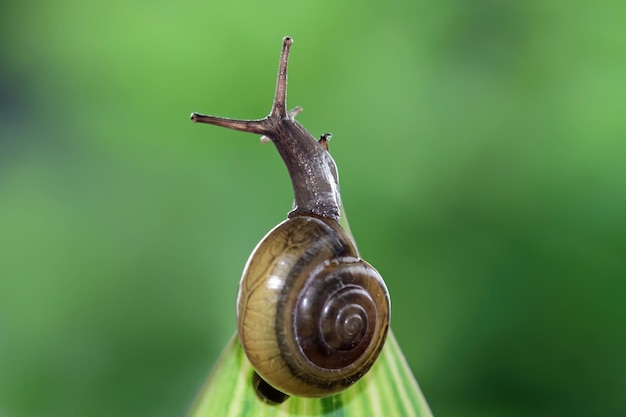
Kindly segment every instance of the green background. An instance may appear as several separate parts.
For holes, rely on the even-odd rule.
[[[298,118],[314,136],[332,131],[331,150],[340,169],[343,199],[361,252],[384,275],[393,298],[393,328],[435,416],[612,416],[626,413],[626,120],[626,6],[621,2],[485,1],[345,2],[331,1],[40,1],[0,3],[0,416],[182,416],[235,328],[234,309],[237,283],[247,256],[265,233],[284,218],[291,205],[291,184],[273,145],[261,146],[255,136],[189,122],[190,111],[242,118],[259,118],[269,112],[282,36],[293,36],[288,104],[306,109]]]

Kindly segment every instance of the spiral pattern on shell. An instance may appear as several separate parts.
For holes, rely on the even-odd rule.
[[[273,387],[287,394],[308,397],[323,397],[341,391],[360,379],[371,367],[380,353],[386,337],[390,315],[389,296],[383,280],[372,266],[358,258],[356,249],[341,227],[334,220],[311,217],[294,217],[276,226],[257,246],[245,267],[238,294],[238,333],[246,354],[258,374]]]

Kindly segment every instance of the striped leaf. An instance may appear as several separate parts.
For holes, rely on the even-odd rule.
[[[258,399],[253,387],[252,380],[254,372],[251,365],[247,359],[236,335],[232,339],[225,349],[190,412],[188,417],[241,417],[302,416],[313,417],[320,416],[347,417],[354,416],[415,417],[433,417],[430,410],[391,330],[384,348],[378,360],[369,372],[356,384],[343,392],[331,397],[319,399],[292,397],[281,405],[269,405]]]

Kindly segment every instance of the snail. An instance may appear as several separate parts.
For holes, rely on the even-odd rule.
[[[295,198],[287,219],[272,229],[258,244],[245,265],[237,296],[237,317],[238,335],[246,355],[256,372],[253,379],[258,396],[270,403],[284,402],[289,395],[305,397],[324,397],[334,395],[358,381],[374,364],[384,345],[390,321],[390,301],[386,285],[377,270],[360,258],[351,236],[340,225],[341,203],[336,165],[328,150],[329,134],[322,135],[318,142],[294,117],[303,109],[286,110],[287,64],[292,38],[284,37],[274,99],[270,115],[259,120],[238,120],[192,113],[191,120],[262,135],[273,142],[287,167],[292,182]]]

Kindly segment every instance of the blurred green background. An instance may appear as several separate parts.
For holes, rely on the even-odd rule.
[[[269,112],[282,36],[293,36],[288,105],[305,107],[298,119],[315,135],[332,131],[331,150],[340,169],[343,199],[362,255],[381,271],[393,296],[393,329],[436,416],[613,416],[626,414],[626,142],[626,7],[623,2],[475,1],[360,2],[314,1],[113,1],[0,2],[0,416],[183,416],[235,328],[234,309],[237,282],[249,253],[264,234],[284,218],[291,205],[291,184],[273,145],[260,146],[256,136],[189,122],[190,111],[242,118],[260,118]]]

